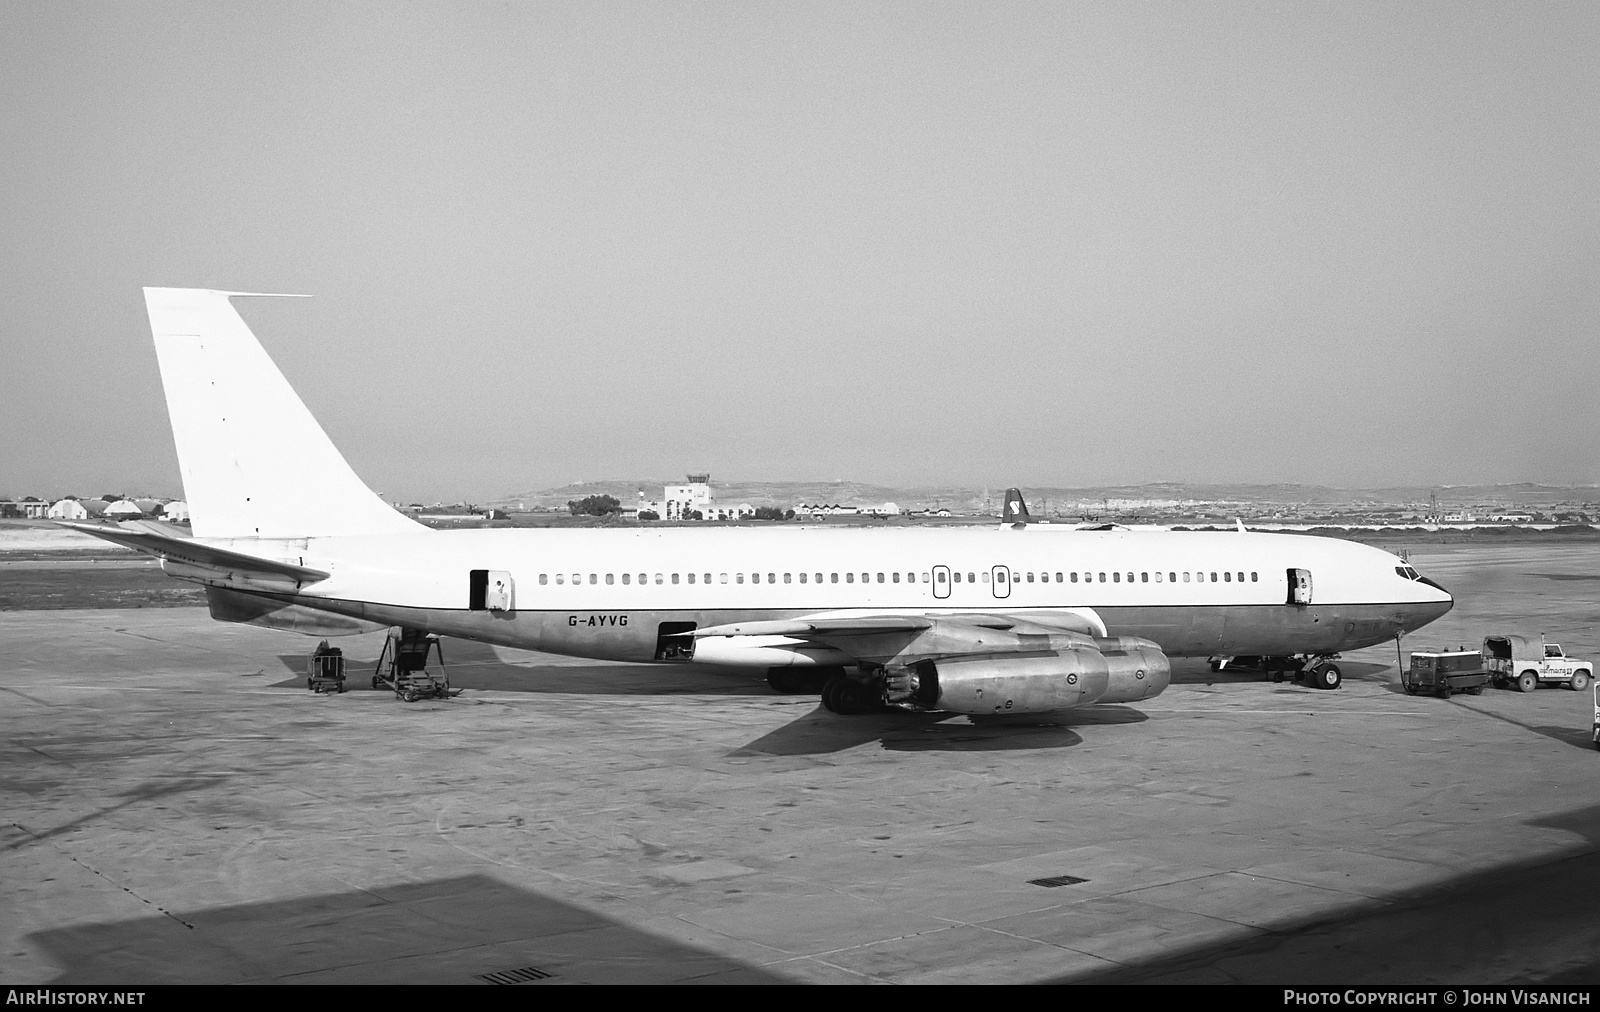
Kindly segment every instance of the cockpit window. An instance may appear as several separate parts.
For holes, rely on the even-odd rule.
[[[1396,573],[1407,579],[1415,581],[1421,581],[1422,577],[1414,568],[1407,565],[1403,566],[1395,567]]]

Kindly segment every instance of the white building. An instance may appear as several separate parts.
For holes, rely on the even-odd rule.
[[[668,520],[690,520],[697,518],[705,521],[736,519],[754,514],[754,507],[744,502],[734,507],[720,507],[716,505],[709,481],[709,474],[691,474],[686,476],[686,484],[664,487],[662,501],[645,501],[643,491],[639,493],[638,511],[655,513],[658,518]]]
[[[49,519],[76,520],[86,520],[90,514],[77,500],[63,499],[50,506],[47,515]]]

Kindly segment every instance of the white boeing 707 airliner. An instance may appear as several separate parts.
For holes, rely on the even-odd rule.
[[[1008,493],[1005,523],[985,528],[822,529],[817,527],[431,530],[391,509],[355,475],[234,309],[233,292],[147,287],[145,295],[192,523],[192,539],[124,528],[67,525],[158,557],[167,574],[204,585],[213,617],[326,636],[395,627],[555,653],[632,662],[695,662],[765,670],[776,689],[794,691],[807,671],[823,676],[823,703],[841,714],[882,706],[980,714],[1048,711],[1154,697],[1170,682],[1169,656],[1254,656],[1290,661],[1324,689],[1340,685],[1337,653],[1394,639],[1443,615],[1454,603],[1449,594],[1389,552],[1335,539],[1267,533],[1082,530],[1029,523],[1016,491]]]

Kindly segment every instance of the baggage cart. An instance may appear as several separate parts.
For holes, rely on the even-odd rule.
[[[319,693],[344,693],[345,689],[345,662],[340,648],[331,647],[327,640],[323,640],[308,659],[307,668],[307,689]]]

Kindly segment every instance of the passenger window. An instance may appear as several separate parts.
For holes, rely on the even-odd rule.
[[[591,573],[589,576],[589,583],[592,585],[597,584],[598,580],[597,578],[597,574]]]
[[[728,583],[728,575],[725,573],[721,573],[719,576],[719,583],[724,584]]]
[[[1177,582],[1177,574],[1174,572],[1169,572],[1168,577],[1168,582]]]
[[[799,575],[799,582],[803,584],[807,583],[807,578],[808,574],[802,571]]]
[[[881,584],[885,582],[885,574],[879,571],[876,575],[876,582]]]
[[[574,573],[572,576],[571,581],[573,585],[578,585],[582,583],[582,574]]]
[[[767,576],[767,581],[769,584],[773,584],[777,582],[775,574],[769,573]]]
[[[1182,575],[1183,582],[1190,582],[1190,573],[1185,571]]]
[[[734,575],[736,584],[744,584],[744,573],[738,573]]]
[[[847,584],[848,583],[854,583],[854,572],[849,572],[845,574]]]
[[[1077,583],[1079,579],[1078,573],[1075,571],[1071,573],[1071,582]]]
[[[892,574],[892,582],[897,584],[901,582],[901,573],[897,571]]]
[[[1121,572],[1115,572],[1112,574],[1113,582],[1121,582]]]
[[[1061,583],[1065,582],[1063,577],[1063,573],[1058,571],[1055,575],[1055,582]]]
[[[984,571],[979,573],[979,582],[986,584],[990,582],[990,575],[988,571]]]
[[[1140,583],[1149,583],[1149,574],[1146,572],[1141,572],[1140,577]]]
[[[664,582],[663,578],[663,574],[659,573],[655,573],[655,582],[658,586]]]
[[[1026,575],[1026,582],[1034,582],[1034,573],[1029,571]]]
[[[786,584],[790,584],[792,574],[787,572],[784,575],[783,582]]]
[[[1131,583],[1134,582],[1135,574],[1130,571],[1127,575],[1127,582]]]
[[[564,574],[559,574],[555,574],[555,582],[559,585],[564,584]]]
[[[680,574],[676,573],[672,573],[670,578],[673,585],[679,584]]]
[[[1155,582],[1159,583],[1163,582],[1163,574],[1158,571],[1155,574]]]
[[[1237,582],[1244,582],[1244,573],[1240,571],[1237,575]]]
[[[644,573],[640,573],[638,576],[638,582],[640,585],[644,585],[648,583],[648,574]]]
[[[1227,572],[1223,572],[1224,582],[1231,582],[1231,573]]]
[[[631,573],[623,573],[621,578],[623,585],[631,585]]]
[[[945,583],[945,573],[941,570],[935,572],[935,581],[940,584]]]
[[[952,581],[956,583],[962,582],[962,575],[959,571],[952,573]]]
[[[1210,582],[1217,582],[1217,573],[1213,571],[1210,575]]]
[[[706,572],[703,576],[703,582],[709,585],[712,581],[712,574]]]
[[[1098,574],[1098,582],[1103,583],[1107,582],[1106,575],[1103,571]]]
[[[548,574],[541,573],[539,576],[539,585],[547,585],[548,581]]]
[[[837,573],[830,573],[830,583],[835,584],[839,583],[839,578]]]
[[[1255,572],[1251,572],[1251,582],[1258,582],[1258,574]]]
[[[608,585],[614,585],[614,574],[608,573],[605,577],[605,583]]]
[[[691,572],[687,574],[687,582],[690,584],[696,584],[696,574]]]
[[[866,583],[870,582],[870,573],[861,573],[861,582]]]

